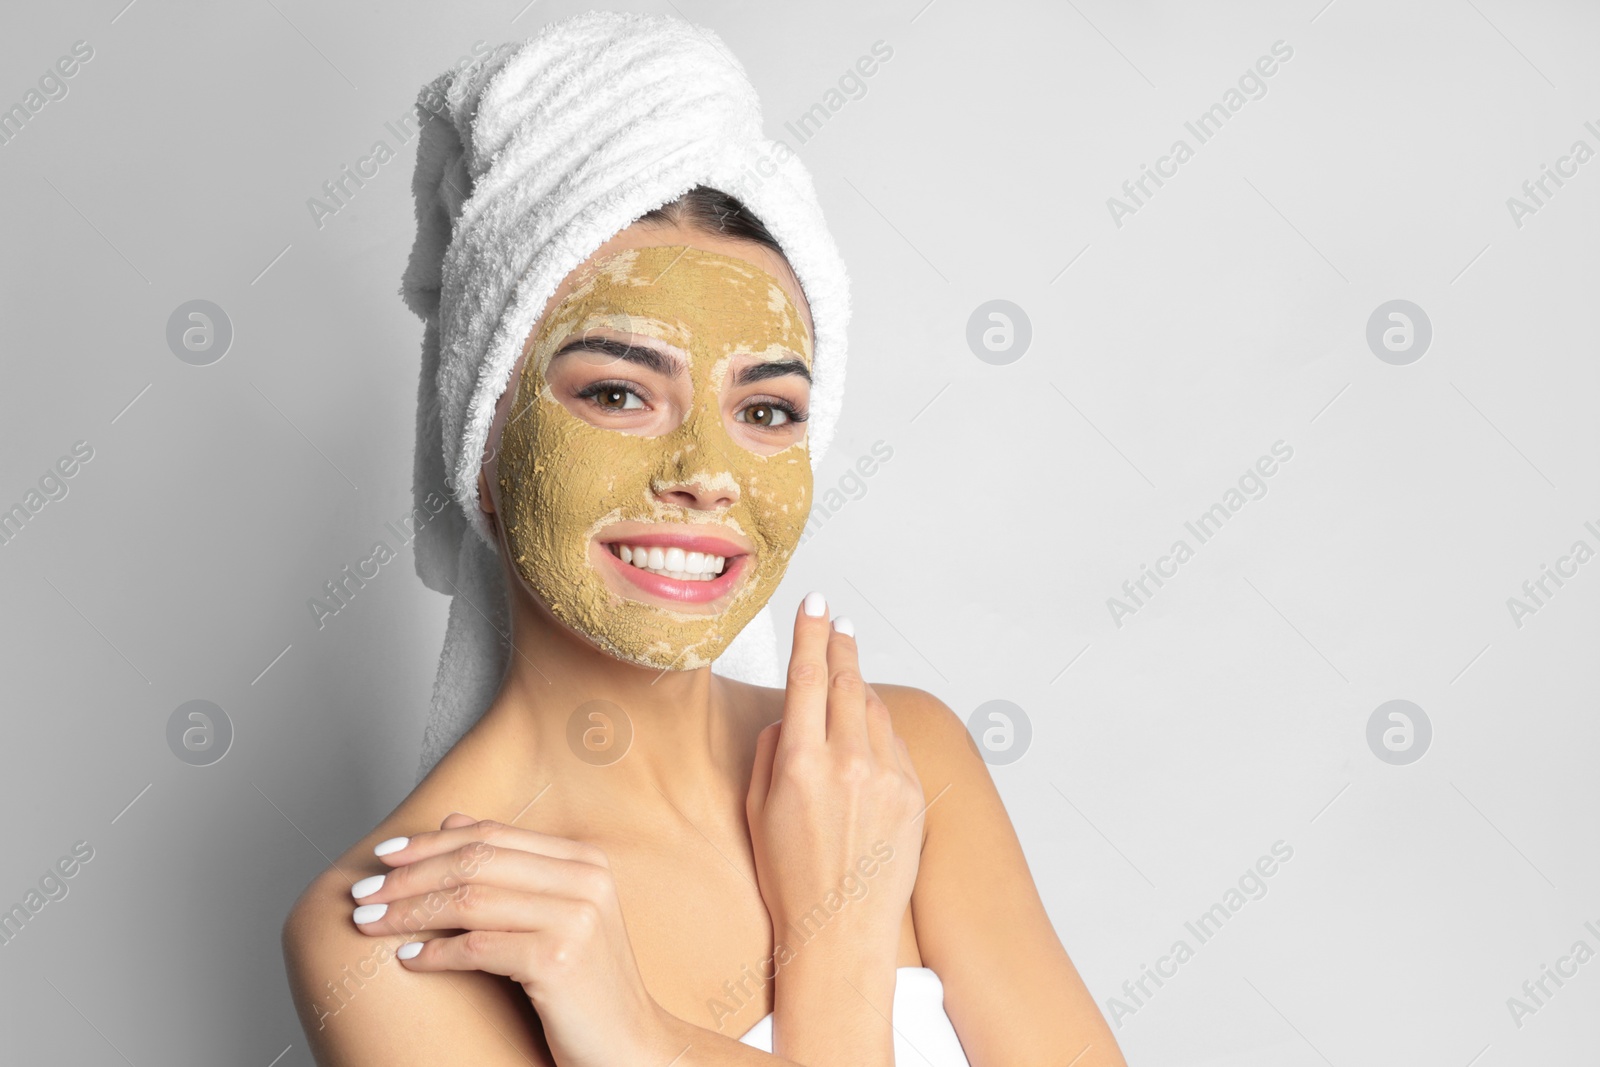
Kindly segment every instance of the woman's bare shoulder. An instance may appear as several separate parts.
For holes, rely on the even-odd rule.
[[[406,970],[393,953],[407,940],[426,940],[437,934],[378,936],[362,933],[351,917],[357,903],[350,889],[357,880],[389,870],[373,853],[373,847],[387,838],[439,827],[437,819],[429,826],[418,805],[404,804],[312,880],[292,907],[282,927],[282,945],[293,1001],[317,1063],[325,1067],[400,1067],[461,1061],[496,1067],[551,1067],[537,1019],[524,993],[507,979],[482,972],[415,972]]]
[[[969,773],[973,770],[973,759],[982,764],[982,756],[963,722],[950,707],[934,694],[917,687],[872,681],[872,686],[889,708],[894,731],[906,741],[924,786],[929,784],[929,775],[943,775],[948,769],[963,768]],[[782,719],[785,689],[724,679],[745,706],[753,709],[757,728]]]
[[[905,739],[921,777],[925,763],[929,770],[940,771],[952,761],[966,763],[970,757],[982,758],[964,723],[955,712],[936,695],[917,687],[875,682],[871,685],[888,706],[895,732]]]

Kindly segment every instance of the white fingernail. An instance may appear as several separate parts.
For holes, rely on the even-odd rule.
[[[837,631],[850,636],[855,636],[855,629],[852,622],[848,617],[840,616],[833,620],[833,628]]]
[[[352,885],[351,890],[352,896],[357,900],[371,895],[381,888],[385,880],[386,875],[380,874],[361,879]]]
[[[396,955],[399,959],[406,960],[412,959],[420,953],[423,947],[424,942],[408,942],[399,947],[396,951]]]
[[[807,594],[803,602],[803,609],[806,615],[812,617],[819,617],[825,614],[827,608],[824,596],[819,592],[814,591]]]
[[[353,920],[358,924],[365,924],[373,922],[383,917],[387,910],[388,905],[384,903],[357,906],[353,913]]]
[[[379,843],[374,849],[374,855],[381,857],[405,848],[409,841],[409,837],[394,837]]]

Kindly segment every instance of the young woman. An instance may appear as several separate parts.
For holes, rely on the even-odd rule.
[[[812,492],[806,433],[818,326],[794,268],[761,220],[732,196],[701,186],[617,231],[559,283],[525,341],[496,409],[478,467],[478,504],[494,532],[510,602],[511,658],[491,705],[402,803],[307,887],[283,928],[294,1002],[323,1067],[738,1064],[873,1065],[1122,1067],[1114,1039],[1052,928],[1001,800],[959,716],[924,690],[863,681],[854,628],[814,592],[793,608],[793,645],[783,689],[747,684],[712,672],[710,660],[773,594],[802,531]]]

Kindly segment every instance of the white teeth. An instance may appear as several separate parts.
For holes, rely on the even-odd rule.
[[[719,576],[725,569],[727,558],[700,552],[687,552],[680,547],[632,546],[613,543],[608,546],[623,562],[676,580],[709,581]]]

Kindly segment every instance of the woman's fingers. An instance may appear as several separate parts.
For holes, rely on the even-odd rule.
[[[828,658],[830,630],[826,600],[820,593],[812,592],[803,599],[796,615],[791,656],[787,674],[783,718],[785,725],[779,741],[780,748],[821,745],[827,738],[827,707],[830,676]]]
[[[525,980],[530,955],[527,940],[527,934],[484,930],[475,930],[459,935],[406,943],[396,949],[396,955],[410,971],[480,971],[505,976],[520,982]]]
[[[540,901],[545,908],[555,907],[552,902],[602,902],[611,894],[613,885],[603,850],[587,843],[453,813],[441,822],[441,830],[383,842],[374,850],[393,870],[356,881],[351,890],[359,904],[352,915],[359,928],[373,934],[481,927],[516,930],[516,921],[537,921],[537,910],[519,912],[511,901]]]
[[[886,746],[875,746],[868,730],[867,687],[861,673],[853,625],[845,617],[829,621],[826,604],[820,594],[813,592],[805,597],[796,617],[794,639],[787,682],[783,720],[785,725],[778,742],[778,752],[827,743],[841,751],[875,752],[881,760],[892,758]]]
[[[450,852],[409,863],[384,874],[361,880],[352,886],[352,896],[363,905],[394,902],[401,899],[435,893],[454,893],[467,883],[570,897],[587,897],[603,890],[602,881],[610,877],[604,868],[579,860],[567,860],[507,847],[496,847],[477,840]]]
[[[603,852],[594,845],[509,825],[492,820],[480,820],[445,829],[386,840],[375,847],[374,854],[391,867],[398,867],[451,851],[476,842],[550,856],[555,858],[576,860],[607,866]]]
[[[846,628],[831,629],[827,647],[829,683],[827,697],[827,739],[830,745],[838,745],[847,751],[853,750],[865,753],[869,750],[866,715],[866,684],[862,676],[853,628],[847,619],[841,617],[835,620]]]
[[[582,900],[476,883],[464,883],[452,891],[404,897],[385,903],[363,904],[354,911],[353,918],[359,930],[371,936],[410,935],[423,932],[456,929],[527,932],[548,929],[569,919],[576,908],[588,905]]]

